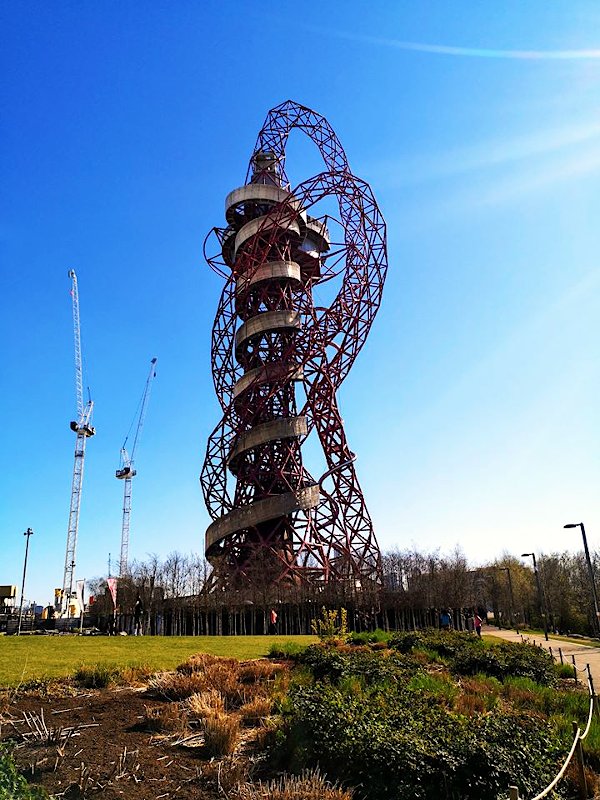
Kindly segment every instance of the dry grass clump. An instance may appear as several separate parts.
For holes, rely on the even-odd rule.
[[[239,662],[229,663],[226,661],[221,661],[208,666],[202,675],[205,679],[206,690],[211,688],[221,693],[225,700],[227,706],[231,708],[239,705],[241,694],[241,689],[239,681]]]
[[[186,708],[190,716],[199,719],[203,719],[209,716],[225,712],[225,702],[223,696],[217,691],[211,688],[211,690],[193,694],[186,700]]]
[[[185,699],[196,693],[204,691],[206,687],[206,682],[203,673],[193,673],[188,675],[176,672],[172,673],[161,673],[153,676],[148,682],[148,692],[172,701],[177,701]]]
[[[104,664],[87,666],[82,664],[73,674],[73,680],[76,685],[86,688],[98,689],[107,687],[118,682],[120,670],[117,666]]]
[[[197,653],[189,657],[181,664],[176,669],[177,671],[186,674],[190,674],[194,672],[203,672],[208,667],[216,663],[227,663],[233,666],[240,664],[236,659],[224,658],[205,653]]]
[[[216,713],[204,719],[203,724],[204,738],[205,748],[210,756],[218,757],[232,754],[235,750],[239,738],[240,726],[240,722],[237,716],[229,715],[222,713]]]
[[[192,656],[178,666],[174,673],[164,673],[151,677],[148,683],[149,691],[170,700],[179,700],[187,698],[194,694],[204,694],[211,691],[219,693],[224,701],[226,710],[234,710],[268,693],[268,683],[272,686],[283,670],[283,666],[264,660],[258,660],[241,663],[235,659],[227,658],[220,658],[204,653],[200,653]]]
[[[245,724],[251,725],[258,724],[271,714],[272,706],[272,700],[268,697],[257,696],[240,707],[239,712]]]
[[[465,716],[472,716],[476,713],[482,713],[485,709],[485,702],[482,698],[474,694],[459,694],[456,698],[454,704],[455,711]]]
[[[352,791],[344,790],[327,781],[318,771],[304,773],[300,776],[294,776],[286,775],[277,780],[266,783],[260,782],[253,784],[247,784],[240,786],[237,796],[240,800],[262,800],[267,797],[271,800],[352,800]]]
[[[219,797],[223,793],[227,798],[231,797],[233,800],[234,795],[230,793],[237,789],[241,785],[251,781],[252,772],[255,766],[254,762],[246,757],[237,755],[231,755],[218,759],[213,759],[204,763],[202,767],[202,777],[205,783],[212,789],[216,784],[219,788]]]
[[[72,678],[75,685],[86,688],[99,689],[114,685],[125,686],[132,686],[146,683],[155,670],[147,664],[126,666],[122,667],[108,664],[90,665],[81,664],[73,674]]]
[[[514,705],[519,708],[530,708],[535,706],[536,697],[535,692],[531,689],[521,687],[510,684],[503,685],[503,695]]]
[[[172,685],[182,689],[186,694],[181,696],[189,697],[192,693],[201,693],[214,690],[220,693],[224,699],[228,708],[233,708],[238,706],[245,700],[239,680],[240,672],[240,662],[235,659],[217,657],[203,653],[199,653],[192,656],[178,666],[171,681]],[[188,686],[193,687],[193,691],[187,691]],[[170,683],[165,680],[160,689],[166,683]]]
[[[467,716],[492,710],[498,704],[498,683],[494,680],[481,675],[476,676],[465,676],[460,679],[461,692],[454,698],[454,707],[456,711]]]
[[[159,733],[183,733],[187,728],[187,716],[182,706],[177,703],[169,703],[168,705],[156,707],[145,706],[144,723],[146,730]]]
[[[138,686],[147,683],[149,679],[156,671],[154,668],[147,664],[143,664],[141,665],[130,666],[122,668],[120,675],[120,681],[123,685],[132,686]]]
[[[282,665],[262,659],[241,663],[239,671],[239,678],[242,683],[258,683],[273,680],[283,669]]]

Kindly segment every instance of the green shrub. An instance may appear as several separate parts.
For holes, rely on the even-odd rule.
[[[592,723],[589,734],[584,743],[584,748],[587,765],[596,772],[596,774],[600,773],[600,722],[596,716]]]
[[[101,665],[88,666],[82,665],[74,673],[73,678],[76,684],[85,688],[105,688],[115,682],[121,672],[117,666]]]
[[[465,675],[472,675],[481,672],[502,680],[510,676],[527,677],[539,684],[546,685],[554,685],[556,678],[553,660],[549,653],[532,645],[503,642],[486,646],[478,646],[473,642],[458,648],[450,662],[450,666],[453,671]]]
[[[467,632],[428,630],[423,639],[423,646],[430,650],[434,651],[443,658],[451,658],[464,648],[474,649],[476,651],[485,647],[483,640],[476,636]]]
[[[44,800],[49,797],[46,791],[41,787],[29,785],[25,779],[19,772],[13,759],[8,744],[0,742],[0,800]]]
[[[402,653],[408,653],[421,644],[424,635],[418,631],[408,631],[394,634],[390,639],[389,646],[395,649]]]
[[[583,724],[587,721],[589,710],[589,697],[586,691],[557,691],[551,687],[543,686],[526,677],[509,677],[504,680],[502,687],[502,694],[514,706],[525,710],[538,711],[548,717],[563,717],[562,727],[570,732],[572,720],[576,720]]]
[[[373,631],[353,632],[349,634],[348,639],[349,643],[355,645],[365,645],[377,643],[388,643],[392,636],[391,634],[379,628]]]
[[[529,714],[495,713],[480,716],[474,728],[477,739],[477,745],[473,753],[474,758],[473,769],[481,775],[477,780],[479,795],[475,792],[471,797],[505,797],[509,783],[517,783],[522,794],[530,796],[540,792],[555,776],[561,761],[566,753],[566,744],[551,726]],[[563,783],[561,793],[567,786]]]
[[[345,608],[329,610],[323,605],[320,617],[311,620],[311,629],[313,633],[323,640],[334,639],[344,640],[348,636],[347,615],[347,611]]]
[[[283,763],[296,770],[318,764],[330,778],[358,787],[356,797],[372,800],[424,800],[435,797],[444,800],[491,800],[501,797],[516,777],[523,792],[534,795],[554,777],[560,756],[564,754],[564,744],[558,734],[537,718],[511,713],[482,714],[467,718],[431,701],[426,693],[406,686],[378,691],[374,688],[360,696],[347,693],[332,684],[317,683],[293,689],[291,697],[291,710],[286,717],[283,738],[276,753]]]
[[[517,782],[525,796],[534,795],[553,779],[570,744],[570,719],[585,719],[587,698],[583,692],[558,692],[534,679],[551,684],[554,675],[550,658],[536,647],[489,645],[467,634],[432,633],[395,636],[395,651],[376,652],[367,647],[319,644],[308,646],[299,659],[300,681],[296,677],[284,701],[278,706],[283,724],[270,748],[274,766],[293,771],[319,766],[331,779],[355,788],[355,800],[465,800],[505,800],[509,784]],[[445,670],[426,671],[422,651],[426,642],[437,660],[443,658],[469,671],[458,681]],[[416,654],[398,652],[409,649],[416,648]]]
[[[293,641],[286,641],[282,641],[271,644],[268,653],[268,657],[275,659],[284,659],[297,660],[306,648],[306,646]]]
[[[554,668],[557,677],[565,679],[574,679],[574,670],[573,666],[565,663],[561,664],[555,664]]]
[[[528,677],[540,684],[551,685],[555,684],[556,672],[552,658],[545,650],[528,644],[501,642],[489,644],[477,637],[465,632],[428,630],[421,632],[411,632],[396,634],[390,639],[390,646],[403,653],[408,653],[417,648],[429,654],[434,654],[438,660],[449,665],[452,671],[464,675],[472,675],[483,673],[501,680],[509,676],[517,676]]]
[[[446,673],[438,674],[431,674],[424,672],[419,672],[413,676],[407,684],[407,688],[411,691],[416,691],[421,692],[451,707],[460,689],[455,685]]]
[[[466,632],[448,631],[439,631],[435,629],[428,629],[423,631],[412,631],[393,634],[390,640],[390,646],[402,652],[409,652],[416,648],[434,652],[443,658],[454,656],[458,650],[465,646],[484,647],[483,641]]]
[[[400,679],[421,669],[417,661],[409,655],[403,655],[398,653],[386,654],[351,647],[344,649],[336,648],[321,644],[315,644],[306,648],[299,658],[299,662],[309,668],[315,680],[337,683],[343,678],[350,676],[358,677],[367,685],[389,681],[396,682]]]
[[[348,674],[348,664],[349,660],[346,654],[341,652],[336,648],[332,648],[318,644],[307,646],[299,659],[300,663],[306,665],[311,671],[316,680],[328,680],[335,683]]]

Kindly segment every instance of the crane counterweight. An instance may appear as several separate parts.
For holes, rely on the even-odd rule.
[[[130,467],[125,467],[121,469],[117,469],[114,476],[118,479],[123,479],[130,478],[134,477],[137,473],[134,469]]]
[[[88,424],[82,425],[81,427],[77,421],[70,421],[70,429],[76,433],[81,433],[87,437],[95,436],[96,431],[95,427]]]

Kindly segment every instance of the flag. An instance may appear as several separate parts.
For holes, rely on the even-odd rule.
[[[108,587],[110,591],[115,608],[116,608],[117,592],[117,578],[108,578],[107,581]]]
[[[84,590],[85,580],[78,580],[76,583],[76,593],[77,599],[81,613],[84,609]]]

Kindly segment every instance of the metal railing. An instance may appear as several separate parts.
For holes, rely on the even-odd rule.
[[[573,675],[576,685],[578,681],[578,672],[586,674],[589,697],[589,709],[587,723],[583,732],[577,722],[572,721],[573,742],[570,750],[560,770],[551,783],[530,800],[542,800],[548,796],[563,778],[572,760],[576,757],[579,782],[579,789],[580,797],[585,800],[589,797],[586,778],[584,753],[582,743],[588,735],[591,728],[596,700],[594,686],[589,663],[583,668],[577,668],[575,661],[575,655],[572,656]],[[519,793],[517,785],[510,785],[509,790],[509,800],[525,800]],[[558,647],[560,663],[565,663],[562,649]],[[549,646],[550,655],[555,659],[552,650]],[[532,644],[536,644],[535,639]]]

